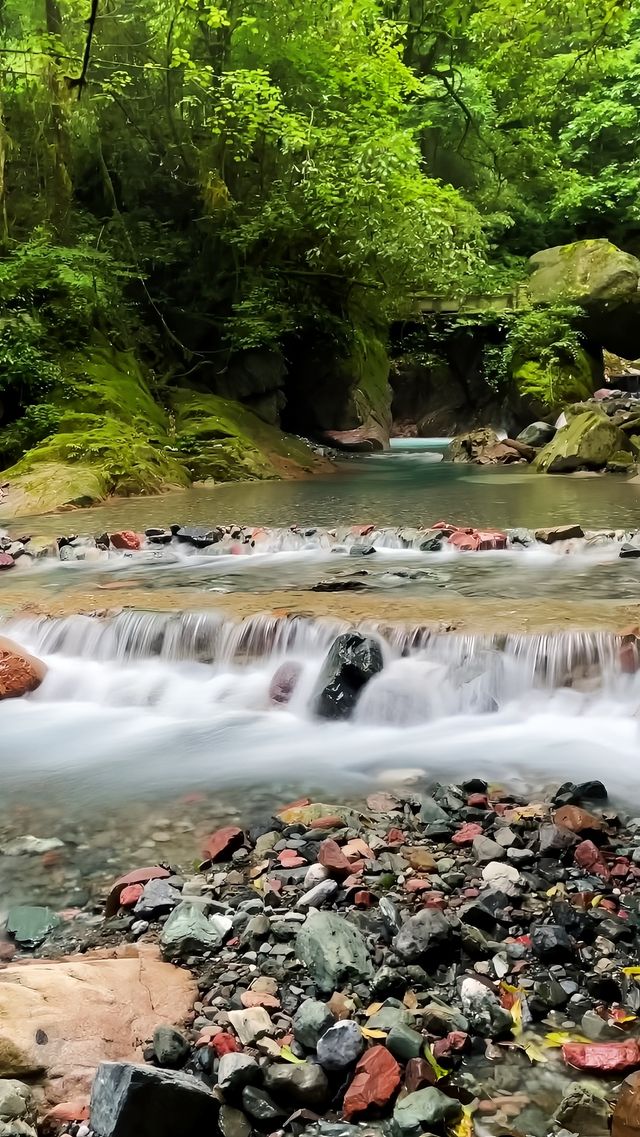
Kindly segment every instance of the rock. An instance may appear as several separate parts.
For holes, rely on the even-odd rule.
[[[517,439],[527,445],[535,448],[544,446],[552,440],[556,432],[556,427],[540,420],[531,424],[518,434]]]
[[[329,1087],[326,1075],[321,1066],[307,1062],[301,1065],[273,1064],[266,1067],[264,1073],[265,1088],[274,1094],[276,1098],[281,1097],[287,1106],[292,1103],[313,1109],[321,1109],[327,1102]]]
[[[36,1110],[32,1092],[28,1086],[16,1079],[0,1079],[0,1133],[5,1134],[9,1137],[32,1133],[35,1137],[35,1128],[29,1128],[36,1120]],[[9,1124],[17,1121],[24,1125],[24,1129]]]
[[[42,855],[48,852],[64,847],[64,842],[57,838],[40,838],[30,835],[25,835],[15,839],[0,847],[0,852],[6,856],[37,855]]]
[[[320,1038],[335,1022],[335,1018],[327,1004],[314,999],[306,999],[299,1006],[293,1018],[292,1027],[295,1040],[307,1049],[315,1051],[317,1045]]]
[[[256,1060],[248,1055],[240,1053],[226,1053],[220,1059],[218,1073],[218,1084],[223,1093],[232,1096],[239,1096],[245,1086],[253,1085],[260,1081],[260,1069]]]
[[[505,849],[495,841],[490,838],[483,835],[479,835],[474,838],[472,847],[473,855],[478,863],[483,864],[503,859],[506,855]]]
[[[520,874],[515,866],[494,861],[490,861],[483,869],[482,878],[485,886],[495,889],[507,896],[516,896],[521,892],[522,882]]]
[[[244,834],[242,830],[234,826],[226,826],[216,831],[207,838],[202,849],[203,860],[213,863],[224,860],[230,860],[232,853],[244,843]]]
[[[296,903],[296,908],[319,908],[331,901],[338,890],[338,883],[334,880],[325,880],[320,882],[303,894]]]
[[[263,1036],[273,1034],[274,1030],[273,1023],[266,1009],[258,1006],[241,1010],[230,1011],[228,1015],[229,1021],[240,1041],[244,1045],[251,1044]]]
[[[492,1038],[498,1038],[511,1031],[513,1020],[511,1014],[501,1006],[498,996],[492,987],[471,976],[465,976],[460,985],[460,992],[462,1004],[462,1009],[472,1029],[483,1037]]]
[[[461,1103],[447,1096],[435,1087],[429,1087],[409,1094],[396,1104],[393,1115],[394,1127],[401,1137],[419,1137],[423,1132],[460,1119],[463,1111]]]
[[[393,1028],[400,1025],[410,1025],[414,1020],[413,1015],[402,1005],[395,999],[390,999],[382,1005],[382,1007],[367,1019],[367,1028],[373,1030],[381,1030],[387,1032]]]
[[[542,543],[550,545],[562,541],[585,537],[581,525],[575,524],[535,530],[535,536],[536,540]]]
[[[351,864],[336,842],[331,839],[327,839],[320,843],[318,854],[318,860],[321,865],[329,870],[331,874],[341,877],[348,876],[352,872]]]
[[[302,960],[320,991],[330,993],[347,982],[365,982],[373,976],[373,968],[364,939],[358,929],[346,920],[334,913],[317,912],[309,914],[296,939],[296,955]]]
[[[199,906],[187,900],[183,900],[173,911],[165,923],[160,936],[160,944],[165,958],[177,958],[193,954],[200,954],[220,946],[231,928],[232,924],[228,918],[216,915],[207,919]]]
[[[105,909],[105,916],[110,917],[116,914],[120,905],[120,899],[122,891],[125,887],[136,884],[145,885],[149,880],[167,878],[171,875],[168,870],[160,866],[149,866],[136,869],[118,878],[112,886],[107,899]]]
[[[403,847],[400,852],[405,858],[413,869],[419,872],[425,872],[429,873],[437,871],[436,860],[433,854],[427,849],[423,847]]]
[[[564,805],[556,811],[555,816],[556,824],[577,834],[582,834],[588,832],[601,832],[605,827],[601,818],[575,805]]]
[[[46,938],[48,934],[61,924],[61,920],[50,908],[35,906],[17,906],[9,910],[6,923],[7,930],[20,946],[31,948],[39,946]]]
[[[611,1133],[611,1137],[639,1137],[640,1133],[640,1072],[629,1075],[624,1081],[614,1109]]]
[[[263,1089],[252,1086],[245,1086],[242,1092],[242,1103],[244,1109],[249,1116],[260,1122],[271,1122],[285,1119],[290,1111],[284,1109],[276,1103],[270,1095]]]
[[[320,1038],[317,1045],[317,1058],[320,1065],[327,1070],[339,1070],[354,1063],[362,1053],[365,1046],[365,1042],[359,1027],[353,1020],[344,1020],[337,1023],[329,1028]]]
[[[574,956],[574,950],[572,942],[564,927],[557,925],[533,925],[531,930],[532,948],[534,953],[543,963],[552,964],[561,963],[572,960]]]
[[[336,638],[326,657],[312,699],[312,704],[317,714],[325,718],[345,718],[350,715],[365,684],[383,668],[382,652],[378,641],[355,632],[346,632]]]
[[[613,455],[620,451],[629,451],[630,445],[625,435],[603,412],[594,409],[580,412],[558,431],[552,442],[539,452],[534,464],[539,471],[551,473],[571,472],[582,468],[591,469],[602,469]]]
[[[383,1108],[391,1101],[401,1081],[400,1067],[393,1056],[382,1046],[375,1045],[358,1062],[353,1079],[346,1092],[343,1103],[343,1114],[346,1120],[366,1112],[370,1107]]]
[[[385,1045],[392,1055],[404,1064],[411,1059],[420,1056],[424,1042],[424,1038],[419,1032],[404,1024],[397,1024],[392,1027],[387,1036]]]
[[[190,1046],[183,1034],[174,1028],[165,1024],[160,1024],[153,1032],[153,1048],[156,1060],[159,1066],[169,1068],[177,1068],[183,1065],[190,1052]]]
[[[611,874],[600,849],[591,840],[585,840],[576,846],[574,855],[576,864],[585,871],[599,876],[604,880],[609,880]]]
[[[141,897],[136,903],[134,911],[136,915],[145,920],[156,920],[175,909],[182,899],[180,891],[169,884],[166,879],[154,878],[145,885]]]
[[[640,557],[640,546],[635,545],[625,541],[621,546],[619,554],[619,558],[624,559],[635,559]]]
[[[541,857],[557,856],[572,846],[578,843],[576,835],[569,830],[564,829],[557,825],[551,824],[540,825],[538,833],[539,850]]]
[[[299,680],[302,670],[302,665],[296,661],[285,661],[276,670],[270,682],[269,689],[269,701],[276,705],[285,705],[289,703]]]
[[[371,419],[367,425],[349,430],[342,431],[334,430],[326,430],[321,433],[322,440],[337,449],[353,452],[366,452],[381,451],[388,448],[388,434]]]
[[[45,664],[34,656],[25,651],[22,647],[4,636],[0,636],[0,700],[7,698],[20,697],[37,689],[43,681],[47,672],[47,668]]]
[[[218,1112],[218,1103],[205,1085],[193,1076],[121,1062],[105,1062],[99,1066],[92,1089],[90,1113],[90,1123],[96,1137],[175,1137],[178,1133],[195,1137],[200,1133],[215,1132]]]
[[[135,551],[140,549],[142,544],[142,539],[140,535],[131,531],[123,531],[109,535],[111,545],[116,549],[120,550]]]
[[[394,950],[406,961],[410,963],[419,961],[436,950],[440,952],[445,947],[450,946],[453,936],[453,928],[449,922],[439,911],[432,909],[424,909],[408,919],[403,925],[393,941]]]
[[[252,1129],[250,1121],[242,1111],[231,1106],[225,1103],[221,1106],[218,1118],[218,1127],[222,1137],[251,1137]]]
[[[635,1040],[628,1040],[624,1042],[598,1043],[565,1043],[562,1048],[562,1055],[566,1064],[584,1072],[613,1073],[621,1072],[640,1066],[640,1044]]]
[[[156,947],[138,945],[54,961],[42,960],[12,963],[0,970],[0,1019],[3,1023],[0,1044],[0,1076],[35,1075],[44,1068],[49,1072],[44,1091],[47,1102],[72,1099],[88,1091],[98,1064],[108,1059],[141,1060],[140,1040],[151,1038],[157,1026],[182,1022],[190,1010],[197,992],[194,982],[187,972],[160,961]]]

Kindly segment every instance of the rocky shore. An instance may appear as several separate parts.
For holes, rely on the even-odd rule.
[[[407,770],[360,802],[284,801],[273,813],[216,829],[192,852],[199,869],[167,864],[134,865],[102,895],[69,912],[23,905],[8,911],[1,946],[0,1124],[5,1137],[65,1133],[83,1137],[186,1137],[218,1132],[227,1137],[278,1133],[349,1137],[364,1132],[394,1137],[567,1136],[632,1137],[640,1131],[640,991],[637,962],[640,819],[627,817],[609,802],[602,783],[566,784],[528,801],[476,779],[457,785],[428,785]],[[27,835],[11,855],[55,857],[63,846]]]

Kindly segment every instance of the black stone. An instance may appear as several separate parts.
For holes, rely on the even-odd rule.
[[[314,709],[320,717],[338,719],[348,717],[355,706],[362,689],[369,680],[383,669],[382,651],[378,641],[356,632],[347,632],[337,637],[330,649],[324,662],[313,699]]]
[[[104,1062],[99,1065],[91,1093],[90,1125],[97,1137],[177,1137],[202,1137],[202,1133],[215,1132],[219,1104],[204,1084],[193,1076],[122,1062]]]
[[[559,925],[533,925],[531,931],[533,953],[543,962],[549,964],[560,963],[573,959],[574,955],[574,948],[571,940],[565,929]]]

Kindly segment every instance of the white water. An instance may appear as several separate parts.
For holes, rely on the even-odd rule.
[[[615,637],[574,633],[530,637],[514,636],[497,643],[489,637],[437,636],[419,628],[408,633],[377,631],[383,643],[386,667],[365,689],[352,722],[328,723],[313,718],[308,705],[327,647],[342,625],[338,622],[261,617],[239,625],[209,614],[163,615],[128,613],[105,621],[86,618],[8,621],[1,630],[45,658],[50,670],[41,688],[32,697],[0,703],[3,785],[7,793],[46,786],[47,794],[63,793],[69,804],[242,783],[296,782],[331,787],[355,781],[364,788],[385,772],[408,768],[423,770],[429,777],[455,780],[471,774],[518,784],[599,777],[635,808],[640,806],[639,732],[640,678],[619,673]],[[269,700],[269,684],[283,659],[298,661],[303,673],[288,707],[274,707]]]

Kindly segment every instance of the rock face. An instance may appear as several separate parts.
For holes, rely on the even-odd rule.
[[[589,339],[626,358],[633,358],[637,351],[637,317],[639,306],[640,261],[603,238],[581,241],[544,250],[530,258],[531,275],[527,287],[533,303],[548,304],[565,302],[582,306],[587,311],[587,334]]]
[[[91,1098],[90,1123],[96,1137],[175,1137],[178,1133],[187,1137],[199,1137],[202,1133],[215,1132],[219,1104],[205,1085],[193,1076],[159,1070],[123,1062],[106,1062],[99,1066],[93,1086]]]
[[[580,412],[558,431],[555,437],[539,454],[534,464],[540,471],[551,473],[571,472],[582,468],[591,469],[601,469],[606,466],[611,457],[619,451],[629,451],[629,443],[623,432],[608,419],[606,415],[595,409]]]
[[[370,978],[373,973],[372,963],[363,937],[355,926],[336,914],[316,912],[308,916],[296,939],[296,951],[299,958],[306,964],[319,990],[329,994],[348,981],[357,982]]]
[[[47,667],[43,662],[31,655],[13,641],[5,637],[0,637],[0,700],[7,698],[19,697],[35,690],[40,686],[47,672]]]
[[[141,1059],[140,1042],[151,1037],[156,1027],[163,1023],[179,1023],[187,1016],[195,997],[195,984],[186,971],[161,962],[153,947],[127,947],[115,953],[89,955],[52,962],[43,960],[8,964],[0,973],[0,1051],[4,1055],[0,1076],[36,1074],[43,1069],[48,1078],[45,1084],[46,1099],[55,1102],[87,1092],[98,1064],[106,1059]]]
[[[313,698],[313,704],[317,714],[326,718],[345,718],[350,715],[365,684],[384,667],[381,648],[378,642],[357,632],[347,632],[337,637],[330,649],[323,665]]]

